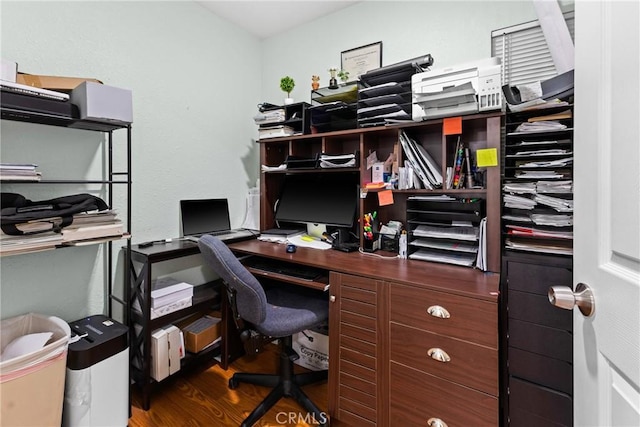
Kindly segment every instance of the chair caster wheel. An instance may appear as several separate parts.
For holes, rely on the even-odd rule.
[[[228,382],[228,385],[229,389],[236,389],[238,386],[238,381],[232,378],[230,378]]]

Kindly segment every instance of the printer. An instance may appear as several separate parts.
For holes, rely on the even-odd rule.
[[[502,86],[500,58],[493,57],[482,60],[418,73],[412,76],[412,120],[417,121],[454,115],[461,115],[493,110],[498,110],[502,108]]]

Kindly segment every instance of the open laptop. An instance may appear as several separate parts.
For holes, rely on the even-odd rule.
[[[230,229],[230,217],[227,199],[196,199],[194,200],[181,200],[180,205],[182,229],[182,235],[184,239],[197,242],[202,235],[209,234],[213,235],[222,240],[232,240],[252,237],[256,234],[246,229]]]

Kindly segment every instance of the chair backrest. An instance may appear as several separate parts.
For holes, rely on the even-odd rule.
[[[240,262],[223,241],[211,235],[204,235],[199,240],[199,248],[206,262],[222,279],[228,288],[233,289],[236,293],[236,298],[238,313],[241,318],[255,325],[259,325],[265,321],[267,308],[267,300],[264,290],[259,282]]]

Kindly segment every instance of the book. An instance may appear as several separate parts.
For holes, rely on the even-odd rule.
[[[273,228],[260,233],[258,240],[273,242],[282,243],[286,242],[288,238],[304,234],[305,231],[296,229],[283,229]]]
[[[117,236],[122,235],[124,231],[124,227],[121,221],[117,220],[114,223],[106,224],[83,226],[79,226],[75,227],[71,226],[63,228],[61,232],[64,243],[65,242],[90,239],[111,236]]]

